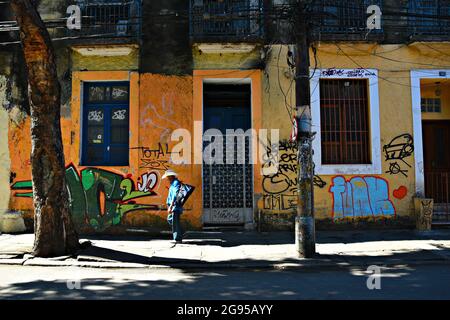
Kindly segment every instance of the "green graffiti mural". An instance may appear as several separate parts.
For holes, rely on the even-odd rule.
[[[97,168],[85,168],[79,173],[72,163],[66,169],[66,179],[69,196],[71,212],[74,223],[78,226],[82,226],[87,224],[93,227],[97,231],[102,231],[111,226],[120,224],[124,215],[130,212],[138,210],[158,210],[160,206],[154,205],[139,204],[134,201],[140,198],[155,196],[156,194],[153,190],[157,183],[157,173],[151,173],[151,178],[148,178],[148,174],[138,179],[145,181],[145,186],[138,182],[138,190],[136,190],[134,181],[128,176],[123,175]],[[11,188],[17,192],[14,197],[25,197],[32,198],[33,192],[23,192],[32,188],[32,181],[21,181],[13,184]]]
[[[30,181],[20,181],[15,183],[14,183],[11,188],[12,190],[21,191],[27,191],[32,189],[32,182]],[[33,198],[33,193],[31,192],[18,192],[14,195],[17,197]]]

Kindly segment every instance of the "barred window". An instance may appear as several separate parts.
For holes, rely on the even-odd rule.
[[[448,29],[450,26],[450,21],[444,18],[440,19],[436,17],[446,17],[450,15],[450,0],[408,0],[409,7],[408,12],[410,15],[408,18],[409,27],[414,34],[435,35],[448,35]]]
[[[320,92],[322,156],[322,164],[334,165],[339,164],[371,164],[370,149],[370,134],[368,96],[368,83],[367,79],[320,79]]]

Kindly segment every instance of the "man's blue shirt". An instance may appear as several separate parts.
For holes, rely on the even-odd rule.
[[[181,186],[181,184],[179,180],[175,179],[171,184],[170,186],[168,195],[167,200],[167,206],[170,207],[174,202],[176,198],[176,196]],[[175,205],[173,208],[173,212],[182,212],[182,207],[178,205]]]

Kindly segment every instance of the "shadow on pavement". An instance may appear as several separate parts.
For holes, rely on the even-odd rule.
[[[234,232],[208,231],[187,231],[184,236],[184,244],[195,245],[229,247],[235,247],[243,245],[271,245],[294,244],[295,240],[294,232],[254,232],[250,231]],[[321,244],[370,242],[385,241],[420,240],[450,240],[450,229],[438,229],[428,232],[418,232],[414,230],[370,230],[348,231],[316,231],[316,243]],[[109,236],[105,235],[93,236],[85,236],[90,240],[127,241],[142,241],[165,240],[171,239],[171,234],[156,237],[144,236]]]
[[[224,231],[226,232],[216,231],[187,231],[184,235],[183,240],[185,244],[200,245],[218,245],[224,247],[231,247],[243,245],[251,245],[290,244],[295,242],[294,234],[290,232],[267,232],[261,233],[249,231],[236,232]],[[170,232],[159,236],[125,235],[116,236],[100,235],[93,235],[81,236],[81,238],[85,238],[91,240],[122,241],[142,241],[165,240],[171,240],[172,236]]]
[[[450,273],[441,270],[447,270],[450,262],[450,250],[444,247],[424,250],[411,250],[376,256],[369,256],[370,252],[358,252],[359,256],[338,253],[325,255],[318,254],[312,259],[299,259],[289,258],[272,260],[268,259],[237,259],[218,262],[208,262],[198,259],[181,259],[174,257],[167,257],[148,256],[99,246],[94,245],[81,251],[78,256],[79,261],[107,261],[165,266],[170,267],[159,269],[143,268],[131,270],[77,268],[82,276],[81,290],[70,290],[67,285],[67,278],[55,276],[55,281],[38,280],[8,284],[0,287],[0,299],[169,299],[225,299],[400,299],[450,299],[450,292],[447,287],[450,282]],[[293,234],[285,232],[275,233],[221,232],[188,232],[185,238],[186,248],[198,245],[213,245],[223,247],[232,247],[244,245],[293,244]],[[416,240],[450,240],[450,230],[436,230],[429,233],[417,233],[411,229],[394,231],[318,232],[317,243],[352,243],[373,241]],[[383,287],[391,290],[369,291],[366,286],[367,266],[386,266],[389,274],[383,281]],[[93,240],[121,241],[149,241],[149,245],[158,239],[146,237],[112,237],[88,237]],[[165,279],[160,273],[165,272],[170,273],[179,273],[179,278]],[[435,288],[439,288],[440,296],[427,295]],[[45,270],[53,270],[56,274],[65,268],[46,267]],[[126,275],[134,271],[134,278]],[[114,277],[114,272],[120,275],[119,279]]]
[[[438,248],[431,250],[421,250],[382,255],[377,256],[363,255],[327,254],[316,254],[313,259],[300,259],[290,258],[271,260],[267,259],[233,259],[213,262],[197,259],[188,259],[168,257],[161,257],[155,256],[149,257],[142,255],[129,253],[122,251],[93,246],[80,252],[78,259],[80,261],[87,261],[133,263],[142,264],[151,266],[158,265],[189,270],[194,269],[202,269],[206,267],[213,270],[228,269],[231,267],[238,269],[260,269],[286,268],[301,269],[313,268],[320,269],[334,269],[351,268],[355,266],[384,265],[408,265],[434,263],[440,262],[450,264],[450,250],[443,248]]]
[[[395,230],[369,230],[347,231],[316,231],[316,243],[350,243],[367,242],[386,241],[419,240],[450,240],[450,229],[443,227],[438,229],[433,229],[432,231],[420,232],[413,230],[403,229]]]
[[[0,288],[0,299],[170,299],[179,300],[200,299],[204,300],[251,299],[359,299],[450,299],[450,291],[442,291],[450,279],[450,273],[442,273],[443,267],[431,266],[425,269],[403,265],[383,271],[386,276],[383,280],[383,290],[368,290],[366,283],[368,274],[364,268],[350,267],[343,267],[339,270],[309,270],[300,272],[275,270],[269,271],[216,270],[194,271],[176,269],[170,270],[173,274],[166,275],[150,269],[140,269],[131,274],[112,270],[90,271],[81,270],[80,289],[69,289],[67,282],[77,280],[58,275],[59,269],[55,269],[55,281],[36,280],[11,284]],[[401,262],[408,259],[409,254],[398,254],[391,258]],[[433,287],[441,295],[432,294]],[[174,267],[176,260],[170,259]],[[109,257],[108,251],[102,251]]]

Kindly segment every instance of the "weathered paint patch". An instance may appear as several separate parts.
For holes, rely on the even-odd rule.
[[[9,120],[7,111],[2,106],[7,103],[7,78],[0,75],[0,224],[2,214],[8,209],[9,199],[10,195],[9,184],[11,176],[10,167],[11,163],[10,159],[8,141],[8,130]]]
[[[201,51],[205,45],[199,46],[194,44],[192,51],[194,66],[194,70],[221,69],[225,70],[227,69],[231,70],[236,69],[258,69],[261,64],[261,48],[259,45],[251,46],[248,50],[249,45],[241,44],[236,45],[210,45],[209,47],[216,46],[215,50],[209,50]],[[235,51],[229,49],[230,46],[234,48]],[[228,72],[223,70],[222,74],[226,74]],[[221,73],[217,74],[221,77]]]
[[[103,167],[87,168],[78,165],[80,140],[79,129],[79,119],[73,116],[81,113],[80,96],[73,97],[71,106],[72,117],[61,119],[62,132],[66,163],[68,164],[66,176],[71,192],[71,206],[77,225],[90,227],[86,230],[100,232],[115,226],[146,228],[168,228],[165,211],[160,208],[165,206],[167,192],[166,185],[160,181],[161,174],[167,167],[176,170],[183,181],[197,186],[201,185],[201,180],[191,176],[191,165],[175,166],[170,161],[172,148],[177,142],[170,142],[172,130],[180,128],[192,129],[192,77],[170,77],[148,74],[139,76],[140,80],[139,86],[133,89],[130,98],[137,106],[132,116],[140,120],[134,122],[130,118],[130,167]],[[8,139],[13,166],[14,175],[8,175],[8,182],[15,190],[9,198],[9,208],[32,213],[33,208],[31,198],[30,180],[31,175],[30,154],[31,149],[30,128],[30,119],[26,118],[22,123],[10,127]],[[183,216],[184,222],[194,227],[199,227],[201,223],[201,191],[194,194],[187,204],[186,210]],[[103,72],[87,74],[89,81],[102,81],[107,74]],[[153,160],[165,165],[155,168]],[[72,91],[79,96],[80,88]],[[80,82],[74,81],[74,86]]]
[[[99,71],[122,70],[137,70],[139,65],[139,52],[138,48],[130,47],[130,53],[125,55],[110,56],[102,55],[100,52],[99,55],[84,56],[76,51],[72,49],[72,70],[92,70]]]
[[[136,159],[139,175],[152,171],[162,173],[169,168],[176,171],[182,181],[195,186],[196,190],[186,205],[183,220],[195,227],[201,227],[202,206],[201,182],[201,175],[194,175],[195,167],[202,167],[198,165],[175,165],[171,160],[173,147],[180,141],[171,141],[171,133],[177,129],[186,129],[193,132],[193,81],[191,76],[166,76],[151,74],[141,74],[140,79],[140,107],[139,130],[139,145],[131,146],[136,152]],[[157,195],[151,200],[164,204],[168,191],[166,181],[155,188]],[[141,220],[148,221],[142,214],[136,213],[133,221]],[[161,212],[160,216],[164,216],[165,212]]]
[[[9,144],[9,152],[11,160],[10,183],[8,184],[8,188],[18,182],[29,181],[31,176],[31,164],[30,160],[31,148],[30,123],[30,118],[26,117],[23,121],[18,124],[11,122],[9,128],[8,142]],[[27,212],[33,210],[33,204],[25,197],[15,197],[15,192],[10,193],[9,206],[11,210],[23,211]],[[62,121],[62,128],[68,128],[68,122]],[[64,130],[63,132],[63,142],[65,147],[68,141],[64,139]],[[23,189],[19,193],[26,193]],[[67,153],[67,148],[65,148],[65,152]]]

